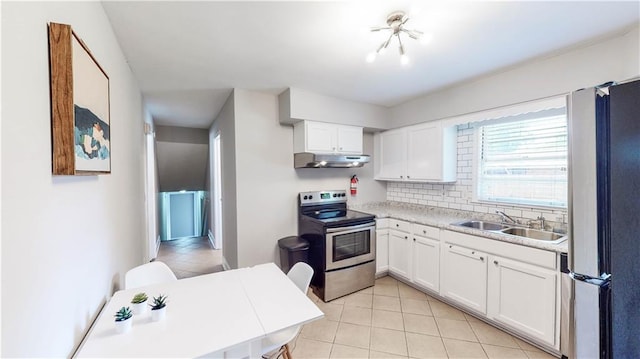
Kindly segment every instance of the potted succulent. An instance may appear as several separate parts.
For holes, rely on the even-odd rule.
[[[131,330],[132,324],[132,313],[129,307],[121,307],[119,311],[114,315],[115,319],[116,333],[125,333]]]
[[[167,296],[162,294],[157,297],[152,298],[154,303],[150,304],[151,308],[151,316],[153,321],[157,321],[161,320],[165,317],[166,313],[166,302]]]
[[[142,314],[146,312],[147,306],[146,304],[148,297],[143,291],[142,293],[138,293],[133,297],[131,301],[133,309],[133,313],[136,314]]]

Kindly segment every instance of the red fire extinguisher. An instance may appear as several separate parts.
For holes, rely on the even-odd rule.
[[[354,196],[357,194],[358,179],[356,175],[354,175],[351,177],[350,184],[350,193],[353,197]]]

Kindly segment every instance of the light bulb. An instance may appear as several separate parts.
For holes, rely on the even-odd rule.
[[[376,52],[370,52],[366,57],[366,62],[369,63],[373,63],[375,61],[376,57]]]
[[[409,58],[406,54],[402,54],[400,57],[400,61],[402,65],[408,65],[409,63]]]

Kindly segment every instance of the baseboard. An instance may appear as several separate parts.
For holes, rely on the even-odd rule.
[[[210,243],[214,249],[219,249],[217,248],[216,247],[213,232],[212,234],[211,230],[208,230],[208,232],[207,236]]]
[[[226,257],[225,259],[223,255],[222,259],[223,263],[222,263],[224,271],[230,270],[231,268],[226,260]]]
[[[155,256],[156,258],[159,252],[161,242],[161,238],[158,234],[156,241]]]

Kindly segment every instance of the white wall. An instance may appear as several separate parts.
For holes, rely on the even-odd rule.
[[[224,259],[231,268],[238,268],[238,248],[237,233],[238,227],[236,168],[236,128],[235,89],[229,96],[220,112],[214,121],[210,130],[210,139],[212,139],[218,131],[220,134],[221,181],[222,213],[222,247]],[[211,200],[211,223],[215,224],[213,217],[215,209]],[[210,146],[213,146],[213,142],[210,142]],[[213,183],[210,187],[214,188]]]
[[[558,95],[582,88],[596,85],[609,81],[620,81],[640,76],[640,35],[638,25],[623,34],[589,46],[584,46],[550,57],[530,62],[514,68],[424,96],[392,108],[392,127],[396,127],[466,114]],[[501,210],[524,221],[531,220],[542,214],[548,221],[562,221],[565,210],[547,210],[522,206],[487,205],[472,202],[472,187],[473,129],[463,124],[458,131],[458,181],[454,184],[410,184],[395,182],[388,182],[387,193],[388,200],[471,211],[483,214]]]
[[[99,2],[2,2],[2,9],[2,253],[2,357],[69,357],[104,302],[121,284],[125,271],[143,262],[145,255],[143,107],[139,90]],[[87,45],[110,77],[112,171],[111,175],[66,177],[51,175],[51,147],[47,21],[70,24]]]
[[[581,88],[593,86],[609,81],[620,81],[640,76],[640,38],[638,25],[620,36],[588,46],[575,49],[558,55],[529,62],[517,67],[421,97],[392,108],[392,128],[465,114],[567,93]]]
[[[158,198],[159,194],[158,190],[159,186],[156,157],[156,152],[154,134],[154,127],[153,120],[150,113],[145,109],[143,115],[144,121],[149,129],[145,134],[144,158],[145,168],[145,205],[146,229],[147,247],[145,261],[149,261],[156,257],[158,250],[159,222],[159,211]]]
[[[297,234],[297,193],[304,191],[330,189],[348,189],[351,176],[356,173],[360,179],[359,195],[349,200],[355,202],[381,201],[385,199],[386,193],[385,183],[373,181],[373,167],[371,163],[360,169],[293,169],[293,126],[279,124],[277,96],[239,89],[235,89],[236,158],[237,188],[237,229],[238,267],[274,261],[279,264],[279,254],[277,250],[277,240],[283,237]],[[364,149],[366,153],[373,153],[373,135],[365,134]]]
[[[381,130],[389,128],[389,122],[390,112],[389,108],[382,106],[346,100],[328,96],[296,88],[290,88],[279,95],[279,117],[282,124],[293,124],[302,120],[309,120],[358,126],[361,126],[368,130]]]
[[[156,155],[159,180],[159,190],[163,192],[182,191],[180,190],[199,191],[206,190],[207,166],[209,148],[208,129],[167,126],[156,126]]]

